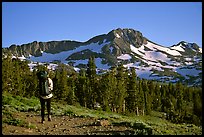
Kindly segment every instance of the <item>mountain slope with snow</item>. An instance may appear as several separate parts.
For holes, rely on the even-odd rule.
[[[3,55],[9,51],[16,57],[21,57],[21,59],[26,59],[31,61],[30,67],[37,62],[46,63],[51,63],[50,68],[54,69],[57,66],[52,64],[55,62],[60,62],[66,64],[70,64],[77,70],[83,67],[86,67],[86,65],[90,56],[94,56],[96,64],[98,70],[107,70],[112,66],[116,66],[120,63],[123,63],[125,68],[135,67],[137,76],[141,78],[150,79],[161,81],[170,82],[175,82],[180,81],[187,84],[192,85],[202,85],[202,49],[198,45],[194,43],[190,43],[182,41],[177,44],[170,47],[165,47],[157,44],[149,40],[143,36],[141,32],[131,29],[121,29],[120,28],[111,31],[107,34],[96,36],[85,42],[68,41],[36,42],[25,44],[20,46],[12,45],[11,47],[2,49]]]

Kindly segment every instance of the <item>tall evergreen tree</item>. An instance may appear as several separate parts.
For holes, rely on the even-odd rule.
[[[21,61],[17,59],[13,59],[12,61],[14,66],[12,67],[14,67],[13,70],[14,80],[13,78],[14,87],[13,91],[12,91],[14,95],[21,95],[23,96],[24,94],[23,85],[22,81],[23,82],[22,72],[21,71],[21,67],[20,65]]]
[[[89,100],[86,101],[88,101],[87,103],[87,107],[90,108],[94,108],[94,104],[96,103],[97,96],[97,92],[95,87],[96,83],[95,85],[97,79],[96,78],[96,68],[95,61],[94,57],[90,57],[87,65],[87,79],[88,77],[87,82],[88,85],[87,88],[88,86],[87,91],[87,95],[89,96]]]
[[[200,89],[195,89],[193,95],[193,113],[197,116],[202,120],[202,90]]]
[[[152,111],[153,105],[153,101],[156,95],[155,94],[155,85],[154,81],[150,80],[147,82],[147,83],[149,91],[148,93],[149,99],[149,106]]]
[[[115,101],[115,104],[117,112],[124,112],[125,110],[124,111],[125,105],[124,107],[125,103],[125,99],[127,95],[126,88],[125,77],[125,73],[123,72],[125,72],[124,68],[122,64],[120,64],[117,69],[117,76],[116,74],[117,82],[117,89]]]
[[[126,100],[126,106],[127,110],[131,113],[133,112],[137,114],[137,116],[139,112],[138,111],[138,102],[137,102],[139,97],[138,94],[139,90],[138,92],[138,89],[136,81],[136,77],[135,68],[131,68],[131,72],[129,76],[127,88],[127,95],[128,93]]]
[[[144,100],[145,110],[145,114],[150,114],[151,110],[151,98],[149,93],[149,89],[147,83],[147,81],[146,80],[142,80],[142,87],[144,95]]]
[[[14,77],[13,74],[13,67],[14,69],[13,64],[11,58],[12,58],[12,54],[10,52],[5,58],[5,55],[2,59],[2,93],[11,93],[14,88],[13,77]]]
[[[68,97],[69,89],[67,81],[67,72],[64,64],[61,64],[56,71],[56,74],[53,80],[53,92],[55,99],[66,101],[68,101],[66,100],[70,97]]]
[[[109,96],[110,97],[108,102],[109,102],[111,109],[113,112],[116,112],[116,102],[115,104],[116,100],[116,96],[118,91],[117,90],[117,80],[116,75],[117,71],[116,68],[112,68],[108,75],[109,83],[110,87],[109,85],[109,91],[106,91],[110,93]]]
[[[138,98],[139,96],[137,103],[138,101],[139,111],[139,115],[144,115],[145,107],[145,101],[143,88],[142,83],[143,80],[140,79],[139,82],[138,86],[139,84],[139,91]]]
[[[87,81],[86,74],[84,69],[81,69],[79,73],[79,75],[76,81],[76,91],[75,89],[76,93],[77,101],[79,102],[81,106],[87,107],[88,96],[87,92],[88,84],[87,86]]]
[[[115,93],[110,89],[112,88],[111,79],[111,74],[109,73],[107,73],[103,75],[102,76],[99,83],[100,83],[99,89],[100,91],[100,96],[101,100],[100,102],[103,110],[108,111],[110,111],[110,107],[109,105],[111,101],[112,93]]]
[[[27,93],[26,95],[29,97],[35,96],[38,97],[39,92],[38,87],[38,83],[39,85],[37,75],[37,71],[35,68],[32,73],[31,72],[31,76],[30,74],[26,80],[27,83],[26,84],[28,89],[26,89]],[[27,92],[30,91],[29,93]]]
[[[96,76],[96,71],[95,58],[94,57],[90,57],[87,65],[87,76],[90,80],[94,81]]]
[[[181,83],[179,82],[177,83],[176,84],[176,91],[177,99],[176,108],[179,113],[182,113],[183,109],[183,87]]]
[[[68,90],[67,103],[70,105],[74,105],[75,104],[77,100],[76,99],[75,89],[76,89],[75,81],[73,80],[76,80],[72,77],[67,78],[68,80],[67,79],[68,86]]]
[[[160,85],[157,83],[156,82],[154,93],[155,91],[155,96],[154,96],[152,104],[153,106],[153,110],[158,111],[162,110],[161,109],[161,98]]]
[[[166,112],[166,89],[165,85],[161,85],[160,91],[161,93],[161,110],[162,112]]]

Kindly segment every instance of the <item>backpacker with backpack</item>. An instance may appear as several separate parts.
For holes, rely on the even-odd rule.
[[[50,90],[49,90],[48,75],[46,71],[41,71],[38,73],[39,85],[39,89],[40,93],[39,91],[40,95],[41,96],[47,96],[51,94]]]

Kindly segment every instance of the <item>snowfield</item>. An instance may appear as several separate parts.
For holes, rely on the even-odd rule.
[[[122,54],[122,55],[117,57],[118,59],[125,60],[130,60],[132,57],[128,54]]]
[[[171,47],[171,49],[183,52],[185,52],[185,51],[181,46],[183,45],[179,44],[181,45]]]
[[[148,41],[147,40],[147,44],[145,46],[153,50],[153,51],[158,50],[165,52],[168,54],[175,56],[181,56],[181,55],[178,51],[169,49],[170,48],[163,47],[152,43]]]
[[[176,67],[176,72],[182,75],[183,76],[185,76],[185,78],[188,78],[188,74],[190,76],[198,76],[200,72],[201,73],[203,71],[199,70],[198,70],[194,68],[188,68],[190,69],[179,67],[177,69]]]
[[[36,57],[32,56],[28,59],[35,62],[52,62],[53,60],[57,60],[61,61],[61,62],[66,64],[69,61],[66,61],[66,58],[73,54],[73,53],[80,52],[80,51],[88,49],[94,52],[98,53],[102,52],[101,49],[103,46],[108,44],[111,42],[106,42],[99,45],[98,43],[100,43],[99,42],[95,43],[92,43],[88,45],[81,46],[73,50],[65,51],[55,54],[48,53],[44,52],[43,51],[42,56]]]

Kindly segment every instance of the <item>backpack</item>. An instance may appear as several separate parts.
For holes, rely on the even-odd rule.
[[[48,79],[47,72],[45,71],[40,71],[38,74],[39,83],[39,87],[40,95],[42,96],[46,96],[50,94],[51,94],[48,87]]]

